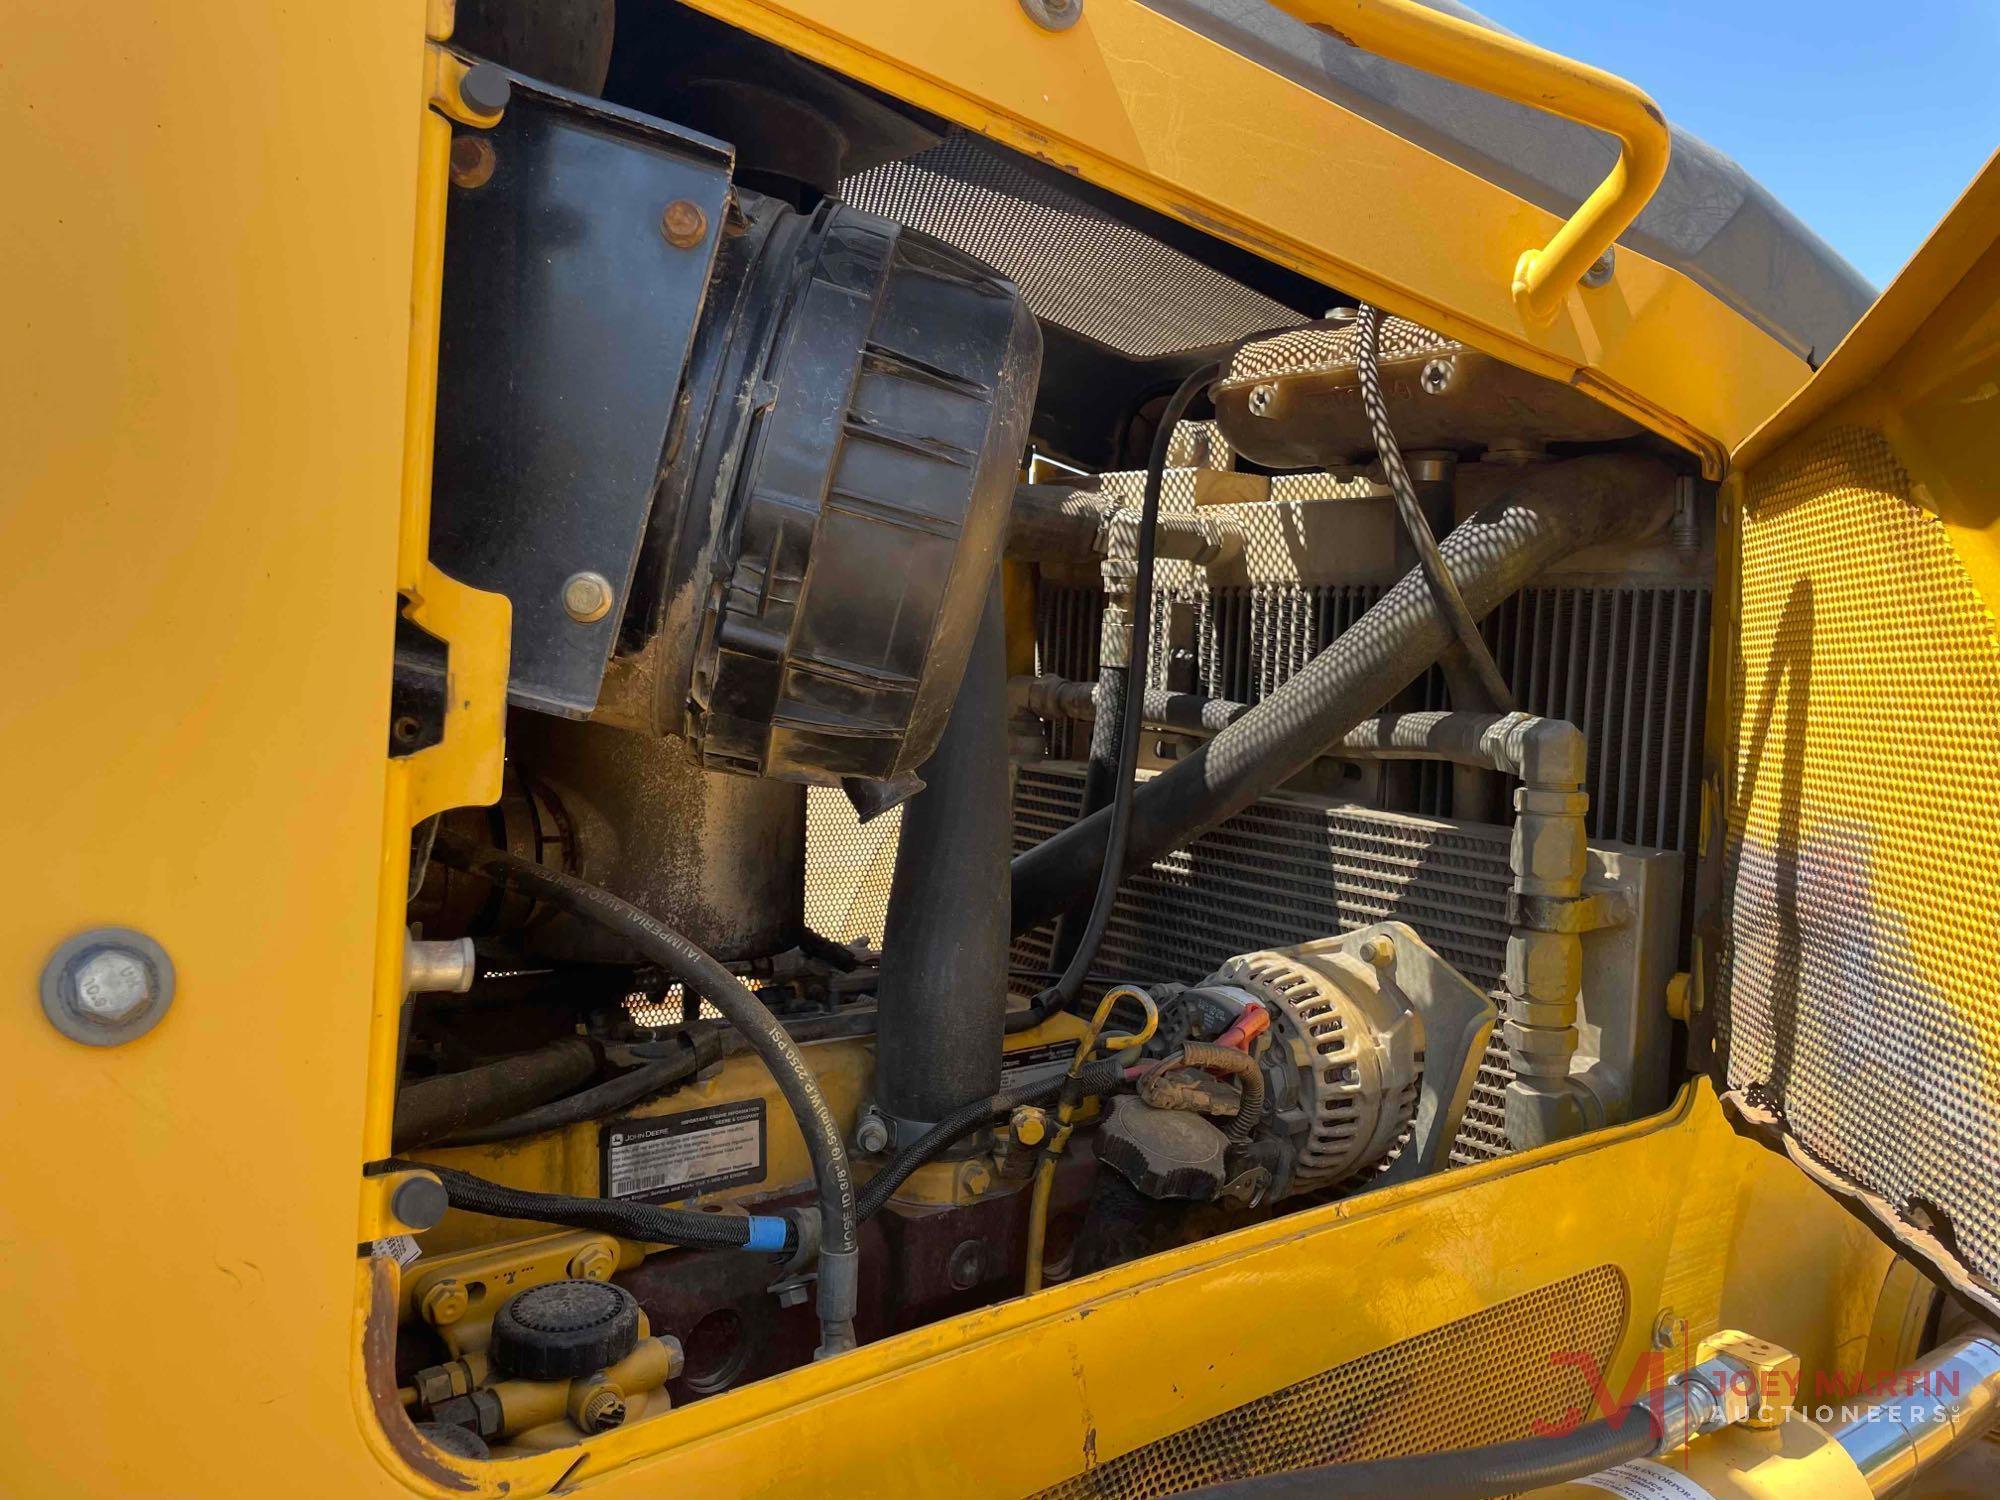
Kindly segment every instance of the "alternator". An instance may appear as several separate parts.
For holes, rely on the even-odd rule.
[[[1320,939],[1291,949],[1255,952],[1233,958],[1194,989],[1200,993],[1233,992],[1270,1010],[1273,1040],[1263,1057],[1268,1103],[1264,1131],[1284,1144],[1286,1160],[1273,1178],[1271,1198],[1333,1185],[1386,1156],[1413,1121],[1422,1076],[1424,1027],[1395,979],[1397,944],[1379,933]]]

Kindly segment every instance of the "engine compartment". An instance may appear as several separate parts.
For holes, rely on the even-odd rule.
[[[434,1442],[473,1458],[567,1445],[865,1342],[1303,1207],[1641,1117],[1664,1106],[1680,1073],[1672,996],[1687,950],[1712,557],[1712,494],[1692,460],[1581,393],[1394,318],[1369,345],[1353,299],[1098,201],[1075,210],[1113,249],[1070,268],[990,263],[1033,243],[1006,219],[1060,191],[1030,164],[688,15],[610,45],[602,98],[541,83],[501,44],[467,78],[498,118],[455,131],[431,552],[441,567],[514,603],[506,793],[495,808],[448,812],[415,835],[395,1151],[421,1234],[376,1249],[406,1260],[395,1363],[404,1406]],[[1509,692],[1496,702],[1447,626],[1363,409],[1364,366],[1377,381],[1419,505]],[[431,743],[450,673],[413,632],[400,632],[392,754]],[[1121,881],[1091,920],[1119,783],[1135,784]],[[741,104],[750,81],[788,102],[783,130]],[[1220,355],[1177,421],[1168,393]]]

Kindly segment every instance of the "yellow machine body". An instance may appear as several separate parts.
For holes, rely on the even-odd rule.
[[[0,1274],[14,1356],[0,1375],[0,1494],[38,1496],[703,1494],[1138,1495],[1201,1475],[1203,1424],[1233,1424],[1269,1463],[1320,1462],[1480,1441],[1460,1412],[1557,1420],[1626,1381],[1670,1313],[1670,1341],[1751,1327],[1828,1372],[1888,1368],[1911,1355],[1928,1289],[1793,1164],[1732,1132],[1711,1085],[1697,1081],[1658,1117],[1278,1219],[876,1343],[566,1449],[472,1465],[421,1442],[401,1415],[388,1353],[408,1295],[394,1261],[355,1250],[397,1227],[364,1163],[388,1154],[410,826],[430,813],[499,796],[507,603],[453,583],[424,557],[449,116],[462,114],[448,0],[359,5],[12,6],[0,20],[0,148],[14,208],[0,254],[9,303],[0,376],[0,555],[6,566],[0,742],[14,835],[0,952],[7,987]],[[1866,431],[1938,537],[1903,564],[1988,611],[1968,619],[1961,719],[1911,728],[1962,753],[1953,781],[1894,780],[1863,813],[1891,853],[1858,904],[1906,923],[1914,963],[1966,1006],[1970,1088],[2000,1079],[1991,979],[2000,690],[1996,651],[2000,174],[1991,171],[1821,373],[1678,272],[1623,250],[1613,289],[1570,291],[1539,321],[1509,291],[1516,260],[1561,228],[1553,216],[1126,0],[1094,0],[1071,31],[1035,28],[1012,0],[701,0],[701,9],[1168,214],[1609,401],[1731,478],[1740,610],[1722,623],[1754,684],[1772,653],[1758,487],[1825,432]],[[172,952],[179,992],[167,1021],[127,1047],[80,1048],[45,1024],[33,996],[47,954],[82,926],[142,928]],[[393,763],[381,743],[397,599],[452,651],[444,741]],[[1728,681],[1718,681],[1704,827],[1786,838],[1764,798],[1734,809],[1731,790],[1777,742],[1742,733]],[[1876,707],[1865,665],[1815,660],[1811,716],[1865,716]],[[1904,874],[1950,848],[1951,910],[1923,906]],[[1333,162],[1380,185],[1367,215],[1314,185]],[[1837,495],[1789,524],[1841,538]],[[835,1049],[822,1072],[853,1094],[859,1065]],[[774,1153],[803,1151],[774,1109]]]

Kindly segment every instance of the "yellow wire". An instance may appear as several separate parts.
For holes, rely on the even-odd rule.
[[[1100,1045],[1107,1054],[1142,1047],[1156,1033],[1159,1017],[1156,1005],[1148,993],[1128,984],[1109,988],[1100,1000],[1068,1070],[1067,1078],[1073,1082]],[[1057,1108],[1056,1127],[1044,1147],[1032,1188],[1026,1250],[1025,1292],[1030,1295],[1042,1289],[1044,1274],[1043,1264],[1048,1213],[1057,1158],[1072,1133],[1075,1108],[1067,1088]],[[1132,999],[1144,1010],[1144,1020],[1138,1032],[1103,1035],[1103,1030],[1119,1000]]]

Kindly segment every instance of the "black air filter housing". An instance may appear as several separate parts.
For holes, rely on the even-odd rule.
[[[480,64],[503,109],[496,125],[458,130],[447,234],[431,555],[449,573],[514,603],[510,699],[523,708],[688,738],[709,768],[846,787],[864,809],[886,806],[914,791],[955,696],[997,556],[1040,374],[1040,331],[1012,284],[964,253],[877,216],[830,200],[808,215],[733,185],[727,144]]]

